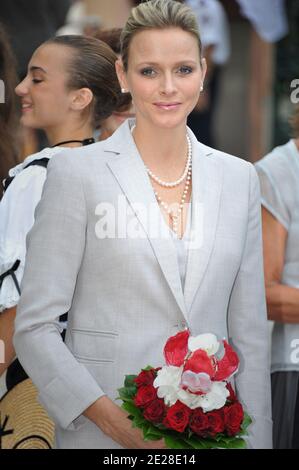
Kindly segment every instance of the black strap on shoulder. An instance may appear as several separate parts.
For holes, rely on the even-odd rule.
[[[10,177],[8,177],[3,181],[3,185],[4,191],[6,191],[9,185],[10,185],[14,178],[14,176]]]
[[[47,168],[48,162],[49,162],[49,158],[44,158],[40,159],[37,159],[32,161],[23,168],[25,169],[31,166],[43,166],[41,167]]]
[[[20,264],[20,260],[16,260],[12,267],[5,272],[0,275],[0,289],[1,289],[3,282],[6,277],[11,276],[14,282],[16,288],[19,294],[20,295],[21,295],[21,291],[20,288],[15,272],[18,268]]]
[[[38,159],[34,160],[25,166],[23,169],[25,169],[31,166],[41,166],[45,168],[47,168],[48,162],[49,162],[49,158],[41,158],[43,159]],[[3,185],[4,189],[5,192],[9,186],[15,177],[16,176],[10,176],[12,177],[7,177],[4,181]]]

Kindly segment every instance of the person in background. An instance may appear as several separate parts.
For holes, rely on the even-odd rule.
[[[132,5],[132,0],[102,0],[98,1],[92,0],[84,0],[86,11],[87,16],[97,16],[100,18],[102,27],[106,29],[123,27],[130,13]]]
[[[22,110],[21,122],[23,126],[34,129],[44,129],[51,146],[26,158],[24,162],[11,169],[6,183],[7,189],[0,205],[0,338],[4,341],[6,348],[6,362],[0,365],[0,375],[4,372],[15,357],[12,339],[16,309],[20,294],[20,285],[23,275],[26,253],[26,237],[34,222],[34,213],[41,196],[46,176],[47,161],[67,147],[78,147],[93,142],[92,137],[96,123],[108,117],[119,104],[121,94],[115,70],[116,55],[106,44],[96,39],[73,35],[56,37],[42,44],[34,53],[29,63],[26,78],[16,87],[16,93],[20,97]]]
[[[0,401],[9,409],[10,396],[14,397],[14,412],[8,424],[14,428],[14,434],[2,440],[8,449],[18,444],[17,436],[23,436],[22,445],[28,445],[30,439],[22,429],[22,405],[25,395],[27,402],[26,408],[30,407],[30,415],[27,419],[26,432],[34,435],[36,440],[30,445],[50,447],[53,445],[53,423],[38,402],[36,389],[16,358],[12,341],[16,308],[20,294],[20,284],[23,276],[26,254],[26,236],[34,222],[34,211],[40,199],[46,177],[46,166],[49,159],[66,147],[77,147],[91,143],[96,123],[108,117],[114,109],[118,107],[121,94],[115,71],[116,56],[106,44],[96,39],[79,36],[61,36],[45,42],[35,51],[30,61],[27,74],[23,81],[17,86],[16,91],[21,100],[22,110],[21,122],[26,128],[41,128],[45,131],[51,146],[26,158],[24,162],[11,170],[10,176],[6,181],[6,191],[0,205],[0,337],[5,345],[5,362],[0,364]],[[60,316],[59,331],[64,334],[66,315]]]
[[[123,93],[123,103],[120,103],[120,107],[114,111],[108,118],[104,120],[100,123],[99,136],[99,140],[104,140],[112,135],[116,130],[126,119],[135,117],[134,106],[132,102],[131,95],[128,93]],[[101,30],[94,36],[108,44],[118,57],[120,57],[121,49],[121,45],[120,40],[122,29],[118,28],[107,30]]]
[[[19,147],[18,122],[19,115],[17,107],[14,89],[17,83],[16,63],[4,26],[0,23],[0,75],[1,97],[4,98],[0,100],[0,200],[2,196],[2,182],[7,175],[10,168],[18,163]]]
[[[191,7],[195,14],[199,25],[205,57],[207,61],[207,73],[204,85],[204,90],[198,103],[188,118],[188,124],[200,141],[205,144],[211,146],[215,146],[215,138],[213,129],[215,113],[217,109],[222,71],[230,56],[230,36],[229,25],[226,13],[222,5],[219,0],[185,0],[185,3]]]
[[[27,65],[35,49],[42,43],[55,35],[56,31],[65,23],[66,16],[72,2],[72,0],[1,0],[0,13],[0,20],[5,25],[17,63],[17,69],[18,79],[21,80],[26,76]],[[22,160],[30,153],[34,153],[48,145],[46,137],[43,131],[37,129],[21,128],[21,140],[22,144],[20,152],[20,160]]]
[[[232,342],[240,357],[240,370],[233,380],[239,399],[254,421],[249,429],[248,446],[253,448],[272,447],[272,433],[268,337],[262,255],[259,181],[253,166],[249,163],[201,144],[186,125],[187,117],[198,101],[206,70],[196,18],[189,7],[173,0],[150,0],[133,9],[121,36],[121,56],[116,65],[122,92],[132,94],[137,119],[127,119],[109,139],[81,149],[66,150],[51,160],[42,198],[36,212],[36,220],[28,238],[27,259],[15,326],[14,344],[21,362],[39,389],[40,398],[56,424],[56,444],[58,448],[165,448],[164,441],[144,441],[141,430],[133,428],[127,414],[115,401],[126,374],[135,373],[147,364],[157,366],[163,364],[163,347],[168,337],[188,328],[193,336],[209,332]],[[69,311],[65,343],[58,331],[60,311]]]
[[[86,15],[86,0],[73,0],[70,8],[67,14],[64,25],[56,31],[56,35],[68,35],[73,34],[89,36],[95,36],[96,32],[101,28],[101,20],[100,16],[96,15]]]
[[[272,388],[274,439],[274,448],[288,449],[293,448],[299,448],[299,251],[298,247],[299,233],[299,107],[297,107],[295,114],[291,120],[295,137],[285,144],[276,148],[262,159],[257,162],[255,166],[260,179],[262,199],[263,242],[264,252],[264,265],[268,318],[274,322],[272,334]]]

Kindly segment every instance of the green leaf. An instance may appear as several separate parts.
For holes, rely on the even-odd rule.
[[[242,449],[246,448],[246,443],[244,439],[240,438],[226,438],[228,439],[223,439],[223,440],[219,442],[221,448],[238,449]]]
[[[167,428],[163,423],[159,423],[155,425],[155,427],[161,430],[168,430],[169,432],[169,428]]]
[[[219,448],[236,449],[246,448],[246,443],[243,439],[230,437],[222,438],[218,440],[209,438],[199,438],[193,437],[185,440],[192,448],[199,449],[215,449]]]
[[[164,435],[163,432],[160,431],[156,429],[153,430],[149,429],[151,430],[147,430],[146,434],[146,438],[147,440],[156,439],[160,439],[165,436]]]
[[[153,435],[160,439],[164,434],[163,432],[154,425],[152,423],[146,422],[146,426],[143,427],[144,435],[147,441],[148,440],[150,439],[149,436],[153,436]]]
[[[193,437],[189,439],[186,439],[186,442],[192,447],[190,448],[199,449],[205,449],[216,448],[218,444],[216,443],[218,442],[205,438],[206,439]]]
[[[136,393],[136,388],[132,386],[130,387],[125,387],[118,389],[119,394],[119,398],[125,401],[129,399],[131,399],[131,400],[135,397]]]
[[[192,446],[188,445],[190,444],[188,443],[182,439],[178,438],[175,438],[171,436],[167,436],[165,437],[164,438],[166,447],[170,449],[192,449]]]
[[[137,391],[137,387],[134,381],[135,380],[137,376],[135,375],[126,375],[125,378],[124,387],[132,387],[134,386]]]
[[[131,386],[126,387],[127,394],[132,398],[134,398],[137,392],[137,386],[135,385]]]
[[[252,422],[252,420],[250,416],[246,413],[244,413],[244,417],[243,422],[241,427],[244,432]]]
[[[147,434],[146,439],[144,436],[144,440],[147,441],[152,441],[159,440],[163,438],[163,436],[158,436],[155,434]]]
[[[221,448],[234,449],[239,449],[246,448],[246,442],[241,438],[231,438],[227,437],[222,439],[217,443],[217,447]]]
[[[143,429],[141,428],[147,424],[147,422],[141,414],[141,416],[137,415],[134,418],[133,423],[134,427],[139,428]]]
[[[149,371],[155,368],[149,365],[142,369],[144,371]]]
[[[133,404],[135,403],[125,402],[124,402],[121,407],[129,413],[134,417],[138,417],[143,418],[141,411]]]

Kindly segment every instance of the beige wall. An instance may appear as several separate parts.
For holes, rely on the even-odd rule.
[[[101,19],[101,23],[104,28],[122,27],[128,18],[131,6],[131,0],[84,0],[86,7],[86,15],[98,15]]]

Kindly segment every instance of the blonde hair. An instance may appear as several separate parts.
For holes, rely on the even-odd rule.
[[[197,20],[192,10],[187,6],[175,0],[148,0],[133,8],[124,28],[121,35],[121,54],[125,72],[128,68],[129,46],[134,36],[139,32],[146,30],[155,29],[178,28],[190,33],[197,39],[199,48],[200,60],[202,55],[202,45]]]

